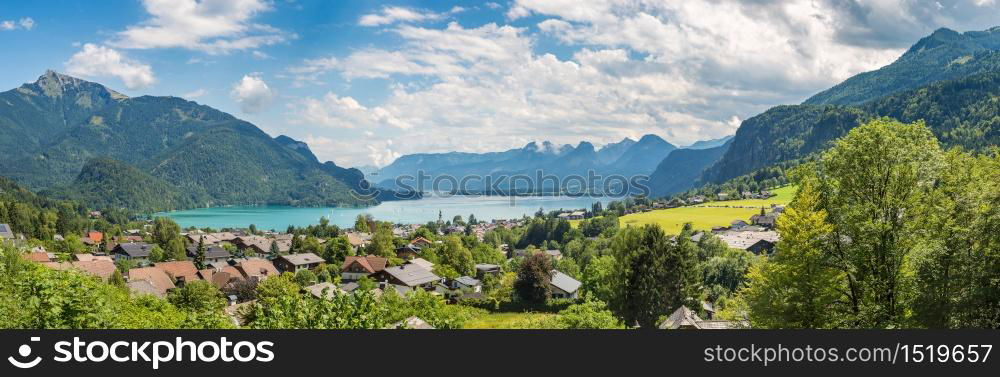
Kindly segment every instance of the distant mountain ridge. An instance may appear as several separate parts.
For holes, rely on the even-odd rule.
[[[729,135],[724,137],[716,139],[698,141],[690,145],[680,148],[683,149],[706,149],[718,147],[724,145],[732,139],[735,135]]]
[[[0,167],[0,173],[34,190],[51,190],[69,195],[88,196],[78,190],[62,189],[80,178],[83,168],[96,158],[105,159],[137,169],[127,174],[133,178],[150,179],[135,172],[141,172],[158,179],[192,199],[197,198],[199,206],[241,204],[332,205],[362,205],[377,202],[351,193],[353,189],[366,194],[363,175],[358,170],[341,168],[332,163],[320,163],[306,145],[285,136],[271,137],[252,124],[215,109],[176,97],[143,96],[130,98],[98,84],[47,70],[37,81],[0,94],[0,151],[5,161]],[[161,203],[149,204],[148,208],[185,207],[190,202],[174,200],[168,195]],[[112,181],[117,185],[145,183],[131,179]],[[90,177],[94,179],[119,178],[112,175],[102,174]]]
[[[468,176],[489,177],[509,176],[522,174],[535,178],[539,173],[562,178],[572,175],[586,177],[590,171],[603,176],[614,174],[627,176],[652,173],[658,163],[677,147],[657,136],[645,135],[637,141],[627,138],[619,142],[608,144],[598,150],[591,142],[581,141],[577,146],[559,145],[546,141],[541,143],[531,142],[523,147],[500,152],[476,153],[457,152],[412,154],[402,156],[389,165],[368,176],[381,186],[393,188],[397,177],[406,176],[416,177],[419,171],[433,177],[446,175],[459,178]],[[478,189],[482,187],[473,185],[468,187]],[[555,189],[547,185],[546,190]]]
[[[727,138],[723,144],[715,147],[700,149],[678,149],[673,151],[665,158],[661,162],[650,176],[648,183],[651,197],[663,197],[682,192],[695,187],[698,179],[705,169],[711,166],[723,156],[731,145],[731,138]]]

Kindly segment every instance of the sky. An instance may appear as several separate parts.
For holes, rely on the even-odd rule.
[[[943,26],[960,31],[981,30],[1000,25],[1000,0],[611,0],[385,1],[363,0],[55,0],[47,1],[5,1],[0,4],[0,91],[33,81],[49,69],[101,83],[127,95],[177,96],[220,109],[253,123],[273,136],[282,134],[307,142],[318,157],[345,166],[385,166],[403,154],[452,151],[483,152],[519,148],[532,141],[574,144],[584,140],[600,145],[653,133],[679,146],[733,134],[742,120],[780,104],[794,104],[857,73],[888,65],[920,38]]]

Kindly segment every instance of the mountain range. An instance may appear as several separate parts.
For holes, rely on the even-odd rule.
[[[329,162],[321,163],[305,144],[285,136],[273,138],[252,124],[215,109],[176,97],[143,96],[131,98],[99,84],[48,71],[37,80],[0,94],[0,153],[3,157],[0,173],[33,190],[47,192],[58,197],[81,199],[91,207],[118,206],[145,212],[213,205],[264,204],[350,206],[378,203],[376,199],[353,195],[352,191],[369,195],[363,173],[355,169],[346,169]]]
[[[795,105],[779,105],[743,121],[734,135],[679,148],[652,134],[636,140],[627,138],[600,148],[585,140],[574,146],[532,142],[520,148],[488,153],[422,153],[403,156],[382,169],[351,169],[320,161],[304,143],[285,136],[272,137],[250,123],[210,107],[175,97],[128,97],[102,85],[49,71],[34,81],[0,94],[0,175],[54,198],[77,199],[91,208],[124,208],[145,212],[218,205],[265,204],[347,206],[374,204],[395,196],[383,188],[398,189],[396,177],[410,175],[495,178],[523,174],[534,178],[538,172],[560,178],[575,175],[648,175],[652,196],[667,196],[708,184],[718,184],[778,166],[787,167],[814,157],[854,127],[872,118],[886,116],[906,122],[924,120],[944,146],[981,150],[1000,144],[1000,27],[983,31],[959,32],[942,28],[917,42],[893,63],[874,71],[858,74]],[[369,190],[368,181],[379,182],[380,191]],[[550,186],[535,187],[542,190],[573,189]],[[585,190],[599,191],[600,181]]]
[[[872,118],[886,116],[905,122],[924,121],[945,147],[959,147],[974,150],[1000,145],[1000,76],[1000,26],[988,30],[961,33],[947,29],[940,29],[916,43],[894,62],[877,70],[859,74],[806,100],[803,104],[777,106],[744,121],[736,132],[731,145],[718,161],[708,166],[695,183],[720,183],[773,165],[806,159],[831,146],[832,142],[854,127]]]
[[[587,177],[590,172],[603,176],[615,174],[627,177],[650,174],[663,159],[677,147],[658,136],[649,134],[635,140],[627,138],[615,143],[608,144],[599,149],[589,142],[583,141],[576,145],[557,145],[547,141],[540,143],[532,142],[522,147],[501,152],[475,153],[456,152],[411,154],[402,156],[389,165],[369,175],[369,179],[377,182],[380,187],[399,188],[397,177],[415,177],[421,172],[430,178],[447,176],[459,178],[466,177],[491,177],[496,180],[506,176],[525,175],[534,178],[540,173],[544,176],[552,176],[562,179],[569,176]],[[534,188],[549,191],[557,190],[554,183],[547,181]],[[578,181],[571,181],[569,185],[559,189],[578,190],[585,187]],[[477,191],[483,188],[479,181],[472,181],[463,188]],[[591,189],[600,189],[601,184],[598,180]],[[502,185],[501,189],[510,189],[510,185]],[[405,184],[412,184],[412,181],[401,181]]]

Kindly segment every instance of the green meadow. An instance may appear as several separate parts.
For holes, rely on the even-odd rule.
[[[727,226],[734,220],[747,220],[755,214],[760,213],[760,207],[769,208],[772,204],[779,205],[789,205],[798,187],[790,185],[771,190],[777,195],[767,199],[755,199],[711,202],[703,204],[676,208],[657,210],[623,216],[620,220],[622,226],[640,226],[648,224],[656,224],[669,233],[676,233],[680,231],[685,223],[691,222],[695,230],[709,230],[713,227],[720,226]],[[577,226],[580,221],[573,221],[573,227]]]

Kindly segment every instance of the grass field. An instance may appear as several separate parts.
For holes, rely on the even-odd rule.
[[[760,213],[760,207],[770,207],[771,204],[786,205],[791,202],[797,187],[793,186],[786,186],[772,191],[777,195],[768,199],[739,200],[707,203],[708,204],[652,211],[624,216],[620,220],[622,226],[641,226],[647,224],[656,224],[663,228],[666,233],[676,233],[680,231],[685,223],[690,222],[695,230],[708,230],[716,226],[727,226],[734,220],[748,220],[752,215]]]
[[[516,323],[522,323],[527,321],[544,319],[556,315],[552,313],[524,313],[506,312],[504,313],[488,313],[469,320],[464,323],[463,328],[468,329],[502,329],[516,327]]]

